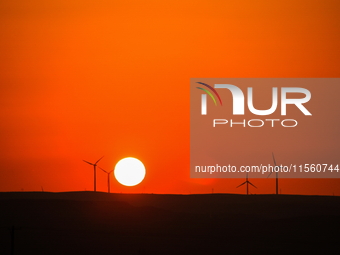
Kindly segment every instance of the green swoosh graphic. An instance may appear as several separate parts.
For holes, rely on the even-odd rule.
[[[216,101],[214,97],[211,93],[211,92],[205,89],[200,87],[195,87],[202,90],[206,92],[213,100],[216,106]]]

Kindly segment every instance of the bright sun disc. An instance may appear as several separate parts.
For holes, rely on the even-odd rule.
[[[121,159],[116,165],[114,171],[114,175],[118,182],[126,186],[134,186],[138,184],[143,181],[146,172],[143,163],[139,160],[135,158],[131,157],[126,157],[128,158]]]

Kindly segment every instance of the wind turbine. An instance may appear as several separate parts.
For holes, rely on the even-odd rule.
[[[280,194],[279,193],[279,181],[278,172],[276,172],[276,195]],[[277,166],[275,158],[273,152],[272,155],[275,167]],[[274,172],[270,172],[270,173],[267,178],[271,177],[269,176]],[[281,169],[281,166],[280,167]]]
[[[94,190],[96,193],[96,168],[98,163],[104,156],[102,157],[95,162],[96,163],[91,163],[87,161],[83,160],[85,162],[89,164],[94,166]]]
[[[256,188],[258,188],[249,181],[248,180],[248,173],[246,173],[246,181],[236,187],[237,188],[245,184],[246,184],[246,193],[248,196],[249,192],[249,184]]]
[[[110,193],[110,173],[114,172],[112,171],[114,170],[109,171],[109,172],[105,170],[100,167],[99,168],[107,174],[108,174],[108,193]]]

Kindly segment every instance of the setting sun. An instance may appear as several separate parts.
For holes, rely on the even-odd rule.
[[[142,162],[139,160],[135,158],[131,157],[127,157],[127,158],[122,159],[116,164],[114,172],[114,175],[118,182],[123,185],[128,186],[134,186],[142,182],[145,176],[146,171],[144,166]]]

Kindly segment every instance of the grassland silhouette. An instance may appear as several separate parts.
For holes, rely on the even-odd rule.
[[[65,192],[61,193],[41,192],[0,192],[0,254],[309,254],[335,254],[339,249],[340,196],[264,195],[251,196],[230,194],[173,195],[149,194],[122,194],[86,191],[88,192]],[[11,244],[11,237],[16,241]],[[13,247],[14,253],[10,253]]]

